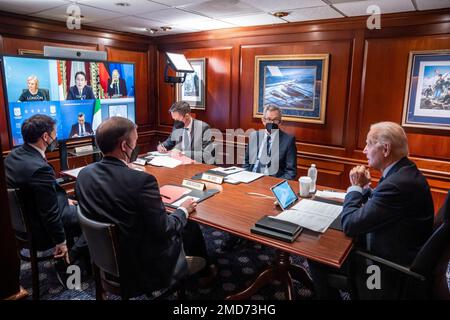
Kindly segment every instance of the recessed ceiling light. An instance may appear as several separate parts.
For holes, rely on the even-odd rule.
[[[161,29],[163,31],[170,31],[172,28],[168,26],[162,26]]]
[[[146,30],[152,34],[156,33],[158,30],[159,29],[151,28],[146,28]]]
[[[285,12],[279,11],[281,12],[275,12],[274,11],[273,16],[280,18],[285,17],[289,15],[289,12]]]
[[[130,3],[126,2],[119,2],[115,3],[116,6],[127,7],[131,6],[130,5]]]

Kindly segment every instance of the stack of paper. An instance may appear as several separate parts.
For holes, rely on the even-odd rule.
[[[69,170],[63,171],[62,170],[61,174],[67,175],[74,178],[78,178],[77,177],[80,171],[84,168],[86,167],[84,166],[82,167],[81,167]]]
[[[265,175],[261,173],[257,173],[246,171],[240,171],[240,172],[233,174],[227,176],[227,180],[235,181],[245,183],[249,183]]]
[[[347,193],[343,192],[327,191],[323,191],[317,190],[316,194],[315,192],[315,196],[316,196],[324,198],[334,198],[344,200]]]
[[[291,222],[308,229],[321,233],[325,232],[334,220],[338,217],[342,210],[342,206],[304,199],[290,209],[283,211],[278,215],[271,218]]]
[[[180,160],[174,159],[170,157],[166,156],[159,156],[154,158],[148,163],[154,166],[160,166],[170,168],[174,168],[181,164],[182,163]]]

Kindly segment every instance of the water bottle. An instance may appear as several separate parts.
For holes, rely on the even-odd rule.
[[[312,193],[316,191],[317,172],[316,166],[315,164],[311,164],[311,166],[308,170],[308,176],[310,177],[312,181],[310,189],[311,194]]]

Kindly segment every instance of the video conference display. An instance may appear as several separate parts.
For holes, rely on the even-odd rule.
[[[21,133],[21,127],[24,120],[36,114],[44,114],[56,119],[57,135],[59,140],[74,139],[93,135],[99,124],[104,120],[112,116],[126,117],[135,123],[135,77],[134,64],[105,61],[85,61],[54,58],[38,58],[11,56],[3,56],[3,80],[5,84],[10,130],[13,146],[23,144]]]

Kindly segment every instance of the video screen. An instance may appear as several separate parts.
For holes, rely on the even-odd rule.
[[[87,61],[53,58],[45,58],[10,56],[1,56],[3,71],[3,79],[6,90],[5,95],[12,145],[17,146],[23,144],[21,133],[21,127],[24,120],[36,114],[44,114],[56,119],[57,135],[59,140],[67,140],[94,135],[97,128],[101,122],[112,116],[126,117],[135,123],[135,64],[106,61]]]

